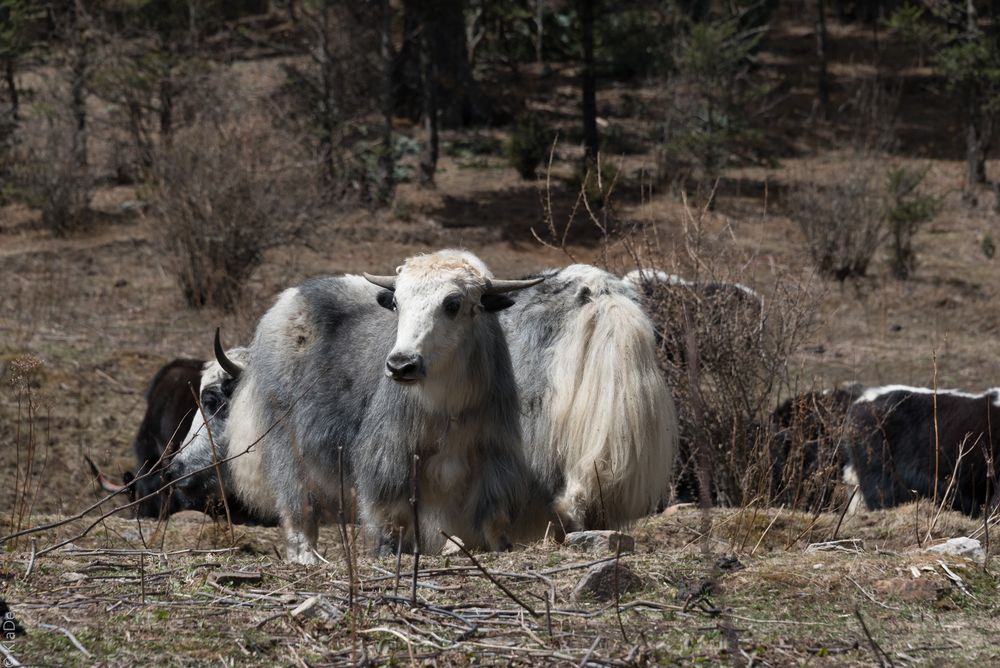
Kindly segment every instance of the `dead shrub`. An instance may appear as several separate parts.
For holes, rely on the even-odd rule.
[[[778,499],[787,456],[777,457],[770,415],[779,398],[787,394],[792,384],[789,360],[812,327],[815,299],[810,289],[789,276],[772,276],[766,299],[744,285],[749,279],[740,268],[748,266],[748,259],[708,236],[704,211],[689,212],[684,227],[684,248],[690,268],[677,277],[662,276],[642,283],[646,305],[655,322],[661,344],[661,365],[673,392],[680,423],[680,454],[675,487],[679,500],[693,500],[700,496],[699,466],[709,474],[713,501],[726,506],[769,502]],[[680,263],[649,245],[644,252],[634,254],[639,266],[674,267]]]
[[[40,209],[42,213],[42,224],[56,236],[66,236],[86,223],[89,205],[94,187],[94,181],[87,164],[81,158],[82,135],[69,118],[50,109],[51,113],[45,114],[29,123],[25,122],[10,145],[12,159],[11,176],[13,196],[24,201],[30,206]]]
[[[194,307],[212,306],[231,311],[238,304],[248,279],[262,262],[268,249],[301,240],[316,203],[313,165],[303,156],[297,140],[271,127],[267,122],[245,118],[216,121],[202,119],[176,132],[169,146],[159,153],[155,165],[158,187],[154,202],[160,218],[161,243],[170,259],[187,303]]]
[[[789,200],[789,214],[798,224],[804,235],[808,249],[820,273],[840,281],[853,277],[865,276],[872,260],[885,238],[885,216],[886,200],[881,173],[873,159],[861,158],[829,185],[805,184],[792,191]]]

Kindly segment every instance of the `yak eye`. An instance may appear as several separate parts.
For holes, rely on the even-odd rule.
[[[219,392],[204,392],[201,398],[202,410],[209,416],[217,412],[223,402],[223,398]]]
[[[446,313],[450,315],[456,315],[460,310],[462,303],[462,297],[455,295],[450,295],[443,300],[443,308]]]
[[[389,310],[396,311],[396,302],[394,292],[390,290],[382,290],[377,295],[377,301],[380,306]]]

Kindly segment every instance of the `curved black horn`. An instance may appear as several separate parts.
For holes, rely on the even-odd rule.
[[[396,276],[390,275],[391,276],[372,275],[367,273],[363,273],[364,278],[370,282],[376,285],[390,290],[394,290],[396,285]]]
[[[220,328],[217,326],[214,342],[214,351],[216,359],[222,368],[235,380],[239,378],[243,370],[243,368],[229,359],[226,355],[221,342],[220,333]]]
[[[537,278],[518,280],[491,280],[484,294],[498,294],[510,292],[530,287],[538,284],[544,281],[546,277],[537,277]]]

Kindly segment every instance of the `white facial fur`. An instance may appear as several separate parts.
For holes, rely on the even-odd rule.
[[[386,361],[411,362],[420,366],[419,370],[409,375],[428,385],[436,384],[441,378],[443,371],[454,364],[455,358],[470,330],[475,317],[482,309],[480,299],[491,277],[490,272],[479,259],[462,251],[442,251],[437,253],[412,258],[399,268],[394,297],[398,319],[396,342]],[[387,366],[386,374],[392,376],[391,369]],[[449,312],[449,306],[456,310]]]
[[[189,471],[212,463],[212,444],[208,432],[218,447],[228,416],[228,406],[222,405],[226,398],[222,397],[222,384],[231,378],[216,360],[206,363],[202,373],[199,394],[199,401],[202,407],[194,415],[190,429],[183,440],[174,461],[177,466]],[[227,351],[227,358],[241,366],[246,366],[247,348],[235,348]]]

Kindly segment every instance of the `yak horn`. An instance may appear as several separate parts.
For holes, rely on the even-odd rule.
[[[107,492],[114,494],[120,493],[126,489],[127,485],[121,485],[113,482],[102,472],[98,468],[94,462],[85,454],[84,458],[101,487]]]
[[[364,278],[370,282],[380,287],[385,288],[390,290],[394,290],[396,286],[396,276],[390,275],[386,276],[378,275],[372,275],[367,273],[363,273]]]
[[[544,281],[545,277],[534,278],[521,280],[491,280],[484,294],[498,294],[510,292],[530,287],[538,284]]]
[[[216,359],[224,371],[226,371],[235,381],[239,378],[244,368],[235,363],[227,357],[222,345],[220,335],[220,328],[217,326],[214,342],[214,350]]]

